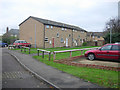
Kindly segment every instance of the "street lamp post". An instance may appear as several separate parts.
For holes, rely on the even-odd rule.
[[[112,41],[112,28],[110,28],[110,45]]]
[[[112,27],[109,25],[107,25],[107,27],[110,31],[110,45],[112,41],[112,36],[111,38],[112,34]]]

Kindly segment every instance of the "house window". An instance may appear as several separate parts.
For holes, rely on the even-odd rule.
[[[49,25],[46,25],[46,28],[49,28]]]
[[[48,38],[46,36],[45,38],[45,42],[48,42]]]
[[[64,30],[64,28],[61,29]]]
[[[77,30],[74,31],[77,32]]]
[[[82,41],[82,39],[79,40]]]
[[[78,35],[78,38],[80,38],[80,35]]]
[[[28,38],[31,40],[32,40],[32,37]]]
[[[59,37],[59,33],[57,33],[57,37]]]
[[[61,42],[64,42],[63,38],[61,38]]]
[[[81,33],[84,33],[84,31],[81,31]]]
[[[11,34],[11,36],[15,36],[13,35]]]
[[[67,30],[65,27],[65,32]]]
[[[17,37],[17,35],[13,35],[16,37]]]
[[[73,33],[75,31],[73,28]]]
[[[100,38],[100,36],[97,37]]]
[[[69,38],[71,35],[72,34],[69,34]]]
[[[53,27],[54,26],[51,26],[51,30]]]

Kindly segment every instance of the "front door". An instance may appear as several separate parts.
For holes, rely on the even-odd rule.
[[[54,38],[52,38],[52,46],[54,49]]]
[[[95,42],[95,46],[98,46],[98,44],[99,43]]]
[[[68,38],[66,38],[66,47],[68,47]]]

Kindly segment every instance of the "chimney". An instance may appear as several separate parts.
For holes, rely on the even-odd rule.
[[[9,29],[7,26],[6,33],[8,33]]]

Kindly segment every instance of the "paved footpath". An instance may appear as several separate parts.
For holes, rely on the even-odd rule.
[[[102,87],[97,85],[89,82],[86,82],[76,77],[61,71],[50,66],[44,65],[46,64],[39,62],[41,61],[37,61],[37,60],[32,58],[32,56],[26,55],[15,51],[9,50],[8,51],[8,52],[16,56],[20,61],[21,62],[25,65],[31,70],[33,71],[47,80],[60,88],[104,88]]]

